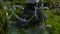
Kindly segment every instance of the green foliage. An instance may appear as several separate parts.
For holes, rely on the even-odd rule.
[[[59,15],[54,15],[51,11],[51,10],[45,10],[46,14],[48,15],[48,19],[45,21],[46,24],[49,24],[52,25],[52,28],[48,28],[46,30],[48,30],[49,34],[60,34],[60,16]],[[5,14],[5,11],[3,9],[0,9],[0,34],[7,34],[7,29],[9,28],[7,26],[8,23],[7,23],[7,19]],[[15,33],[14,34],[21,33],[21,34],[25,34],[26,32],[21,29],[15,29],[13,28],[13,29],[9,29],[9,32],[11,32],[11,34]],[[22,5],[25,6],[25,0],[13,0],[17,2],[13,2],[13,1],[11,1],[12,4],[19,4],[19,5]],[[18,15],[20,15],[19,11],[20,12],[20,9],[18,7],[17,10],[15,12]],[[16,21],[16,18],[13,15],[12,18],[11,17],[12,21]],[[8,3],[7,2],[3,2],[3,4],[2,4],[4,6],[4,5],[8,5]],[[50,1],[48,2],[48,5]],[[11,13],[11,12],[8,12],[8,13]],[[57,18],[57,20],[54,19]],[[44,30],[41,33],[43,33]],[[35,32],[35,31],[32,31],[32,32]],[[40,34],[40,32],[38,34]],[[52,0],[53,1],[53,0]],[[0,3],[1,4],[1,3]],[[6,30],[5,30],[6,29]],[[41,31],[41,30],[40,30]],[[30,32],[31,33],[31,32]],[[9,34],[10,34],[10,33]]]
[[[8,24],[7,21],[6,17],[5,12],[0,9],[0,34],[7,34],[8,25],[6,24]]]
[[[46,19],[46,24],[48,24],[52,25],[52,28],[50,29],[47,30],[51,33],[48,34],[60,34],[60,16],[56,15],[55,15],[50,11],[52,10],[46,10],[47,15],[49,16],[47,20]],[[56,17],[57,20],[55,20]]]
[[[0,3],[0,34],[7,34],[8,27],[8,23],[6,18],[6,14],[4,10],[3,9],[3,5],[4,4]]]

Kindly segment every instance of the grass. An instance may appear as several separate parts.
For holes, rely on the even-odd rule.
[[[4,11],[0,9],[0,34],[7,34],[8,26],[8,24],[5,13]]]
[[[47,29],[49,33],[50,34],[60,34],[60,15],[58,15],[52,14],[54,13],[50,10],[45,10],[45,11],[48,16],[47,21],[46,19],[45,23],[48,24],[52,25],[52,28],[47,28]],[[14,4],[17,3],[20,5],[25,6],[25,0],[19,0],[21,1],[18,0],[18,2],[10,2]],[[24,34],[26,33],[22,30],[18,31],[22,34]],[[18,34],[15,32],[19,30],[14,29],[16,30],[12,29],[14,32],[14,34]],[[14,18],[10,18],[14,21],[15,21],[15,17],[13,15],[12,17]],[[19,10],[17,8],[16,13],[19,15],[18,13],[19,13]],[[6,1],[5,4],[3,3],[5,5],[6,5]],[[57,18],[57,20],[54,19]],[[7,2],[7,4],[8,4],[8,3]],[[42,33],[43,33],[43,32],[42,31]],[[18,11],[18,12],[17,12],[17,11]]]
[[[46,20],[46,24],[48,24],[52,25],[52,29],[51,27],[50,32],[52,34],[60,34],[60,16],[58,15],[53,14],[51,10],[46,10],[47,16],[48,14],[48,19]],[[57,20],[55,20],[56,17]],[[48,28],[48,30],[49,30],[49,29]]]

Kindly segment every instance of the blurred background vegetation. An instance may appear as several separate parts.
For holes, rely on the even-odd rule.
[[[3,10],[3,6],[1,2],[0,5],[0,34],[7,34],[8,28],[8,24],[5,11]]]
[[[60,0],[44,0],[43,4],[44,3],[44,6],[47,6],[50,9],[44,10],[46,14],[49,16],[48,17],[45,21],[45,23],[53,26],[51,28],[47,28],[47,31],[49,32],[48,34],[60,34]],[[0,2],[0,34],[7,34],[8,33],[8,30],[9,28],[8,28],[9,26],[8,26],[8,20],[6,16],[6,11],[10,14],[12,12],[8,10],[6,10],[3,8],[3,6],[6,6],[9,5],[9,3],[11,3],[11,5],[19,5],[25,7],[25,5],[26,3],[25,0],[3,0]],[[14,34],[17,34],[18,33],[19,34],[19,32],[22,34],[25,34],[25,32],[24,31],[20,29],[19,30],[14,28],[12,30],[14,30],[12,32],[14,31]],[[17,10],[14,12],[18,15],[20,14],[21,9],[17,8]],[[16,21],[16,17],[14,16],[11,17],[11,19],[12,21]],[[40,4],[43,2],[40,0]],[[11,32],[11,29],[10,32]],[[8,2],[8,1],[10,1]],[[20,31],[18,32],[18,31]],[[45,1],[46,1],[46,2]],[[17,33],[16,33],[17,32]],[[43,33],[43,32],[42,32]],[[10,34],[10,33],[9,34]]]

